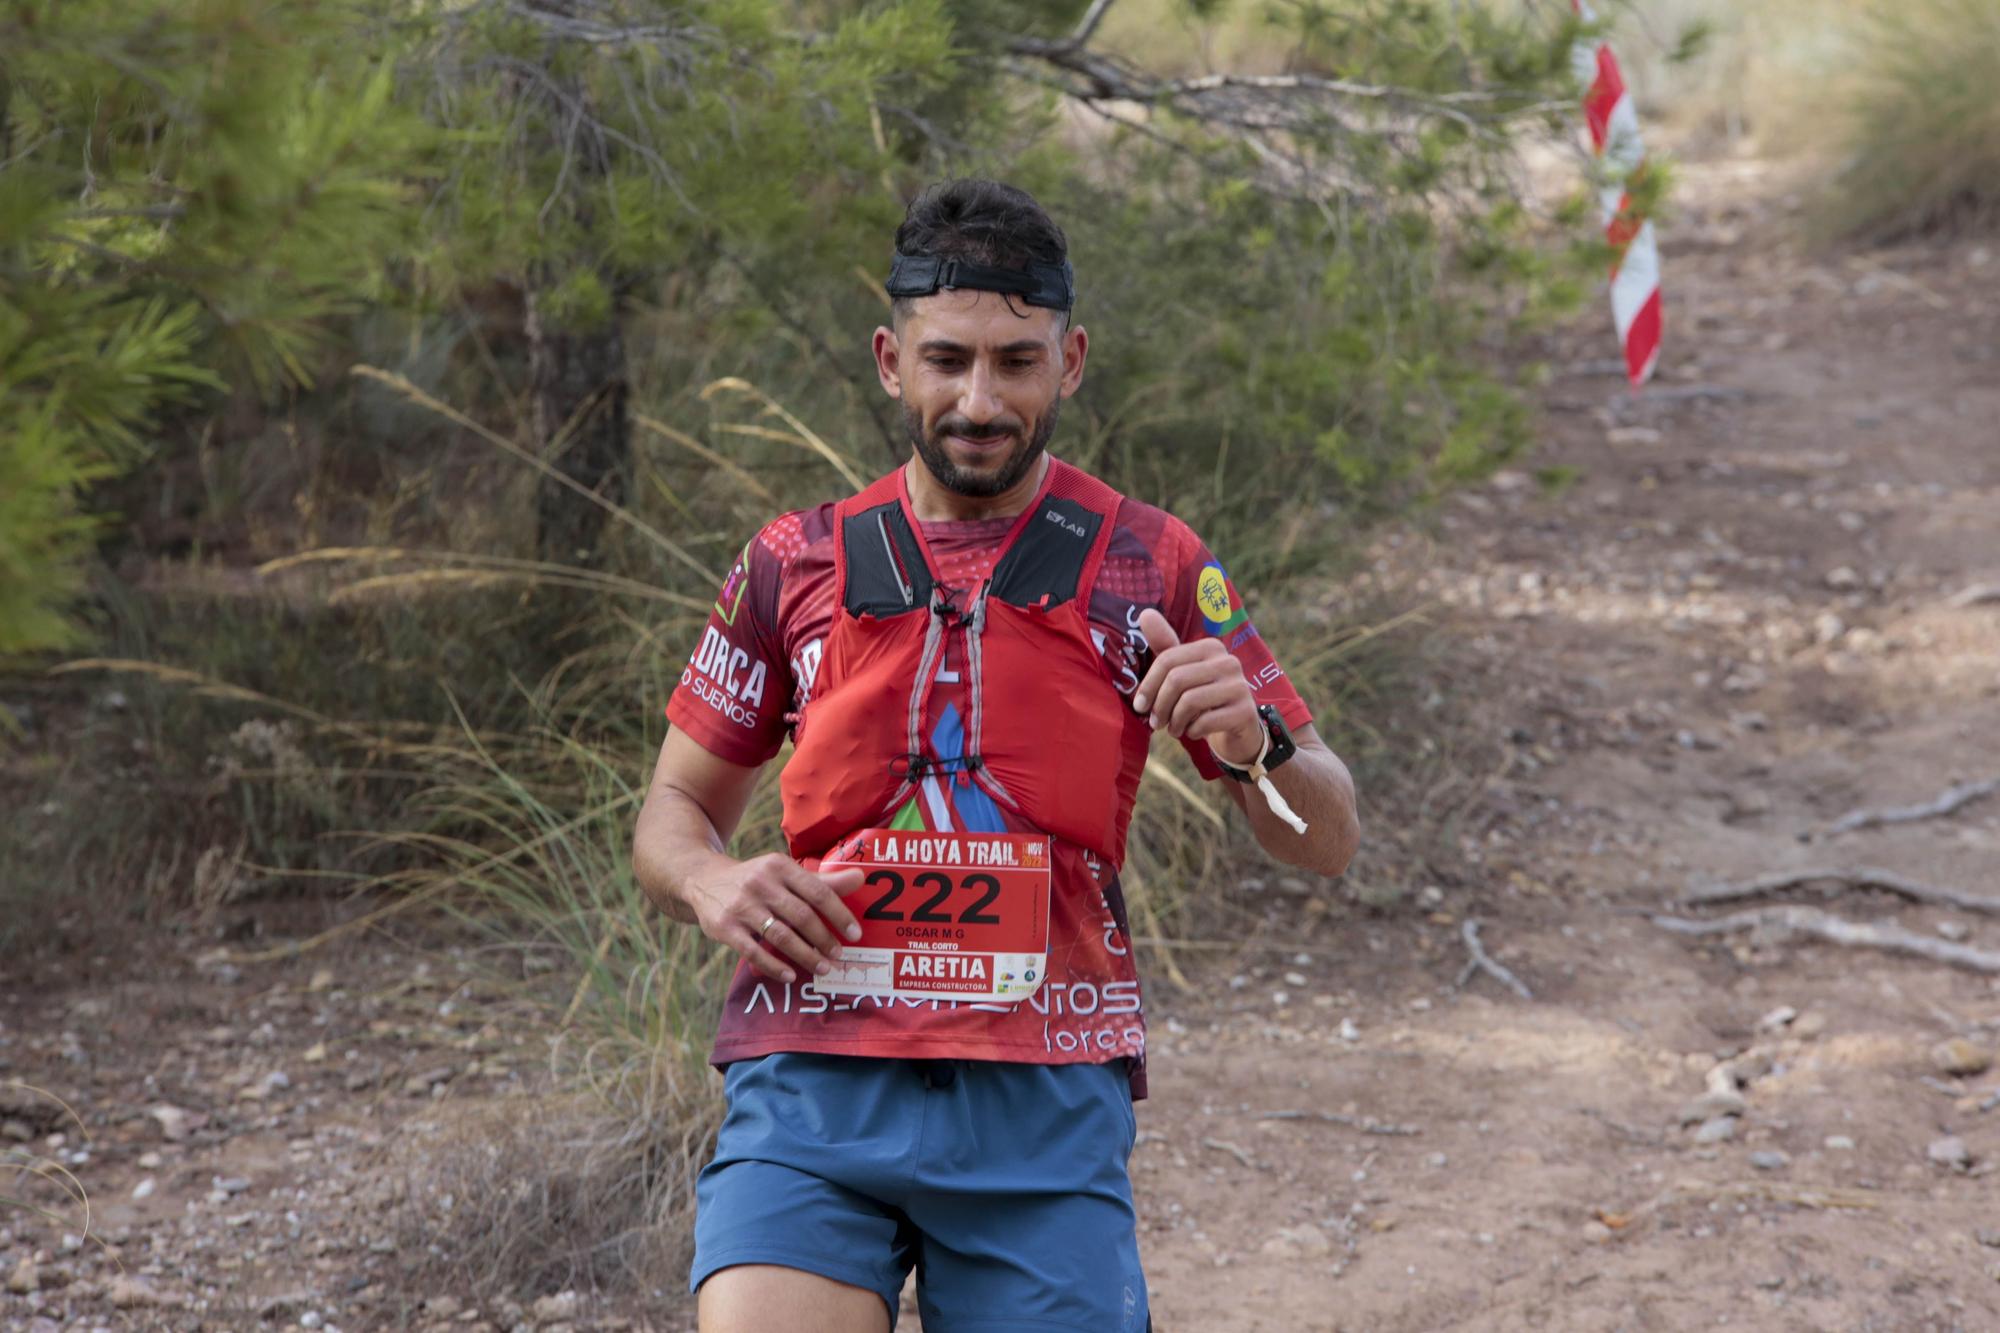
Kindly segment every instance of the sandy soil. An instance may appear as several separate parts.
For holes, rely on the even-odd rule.
[[[1852,808],[1921,802],[1959,781],[2000,775],[2000,256],[1966,245],[1817,258],[1792,251],[1749,163],[1690,168],[1688,202],[1669,236],[1672,361],[1656,391],[1636,401],[1599,368],[1610,339],[1594,323],[1560,339],[1536,468],[1574,469],[1563,494],[1515,471],[1451,502],[1431,532],[1385,535],[1370,578],[1401,596],[1428,596],[1465,645],[1461,686],[1507,746],[1471,829],[1473,869],[1402,908],[1326,926],[1273,887],[1270,932],[1218,971],[1206,997],[1154,982],[1155,1081],[1134,1160],[1157,1327],[1174,1330],[1986,1329],[2000,1327],[2000,1194],[2000,1073],[1948,1073],[1939,1043],[1967,1070],[2000,1039],[2000,981],[1933,961],[1758,933],[1686,939],[1650,921],[1689,888],[1793,868],[1870,866],[2000,899],[2000,793],[1939,818],[1829,836],[1826,826]],[[382,1151],[443,1098],[485,1102],[530,1085],[541,1057],[460,956],[407,957],[373,947],[276,965],[93,955],[59,976],[0,960],[0,1075],[55,1087],[92,1125],[89,1146],[27,1099],[0,1090],[0,1130],[61,1158],[88,1184],[119,1261],[0,1214],[0,1327],[687,1327],[679,1295],[475,1308],[400,1287],[379,1212]],[[1790,897],[1859,920],[1888,919],[1932,941],[2000,949],[2000,920],[1852,890]],[[1532,1001],[1480,973],[1459,984],[1468,916]]]

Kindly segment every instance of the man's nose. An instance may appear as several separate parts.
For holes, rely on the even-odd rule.
[[[975,360],[967,372],[962,383],[957,406],[960,414],[975,425],[985,425],[1001,414],[1003,408],[996,390],[993,376],[982,360]]]

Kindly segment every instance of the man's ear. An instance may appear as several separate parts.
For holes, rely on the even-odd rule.
[[[1060,387],[1060,395],[1066,398],[1075,393],[1081,383],[1089,342],[1086,330],[1081,325],[1072,325],[1064,333],[1061,340],[1063,352],[1063,371]]]
[[[895,330],[886,326],[878,326],[874,331],[872,345],[874,359],[880,382],[886,393],[892,398],[901,399],[900,368],[900,347],[899,338]]]

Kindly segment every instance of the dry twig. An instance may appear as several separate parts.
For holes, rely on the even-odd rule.
[[[1828,827],[1826,834],[1831,836],[1863,828],[1886,824],[1911,822],[1950,814],[1970,802],[2000,790],[2000,777],[1983,781],[1953,785],[1933,800],[1912,806],[1875,809],[1858,809],[1843,816]]]
[[[1415,1136],[1422,1133],[1421,1127],[1379,1121],[1371,1117],[1358,1117],[1323,1111],[1288,1110],[1261,1113],[1256,1117],[1260,1120],[1322,1122],[1356,1129],[1366,1134],[1385,1136]]]
[[[2000,974],[2000,953],[1924,937],[1885,920],[1873,923],[1853,922],[1810,907],[1782,906],[1743,911],[1709,921],[1662,915],[1651,916],[1653,924],[1676,933],[1697,936],[1716,935],[1748,930],[1782,936],[1795,934],[1849,947],[1870,948],[1927,959],[1988,974]]]
[[[1534,997],[1531,991],[1515,974],[1492,958],[1484,949],[1479,939],[1480,921],[1476,918],[1468,918],[1462,925],[1461,936],[1471,956],[1454,985],[1462,989],[1476,971],[1484,971],[1508,987],[1525,1000],[1533,1001]]]
[[[1692,890],[1680,900],[1686,907],[1738,901],[1818,881],[1886,891],[1913,901],[1987,914],[2000,914],[2000,898],[1926,884],[1877,867],[1817,868],[1776,872],[1737,884],[1720,884]]]
[[[1228,1153],[1233,1156],[1245,1167],[1255,1169],[1257,1164],[1253,1157],[1242,1147],[1233,1143],[1213,1138],[1206,1138],[1201,1141],[1204,1147]]]

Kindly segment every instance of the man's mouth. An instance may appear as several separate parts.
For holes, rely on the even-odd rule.
[[[953,434],[947,437],[952,441],[969,450],[976,452],[987,452],[1012,441],[1014,437],[1010,434],[1002,434],[972,436]]]

